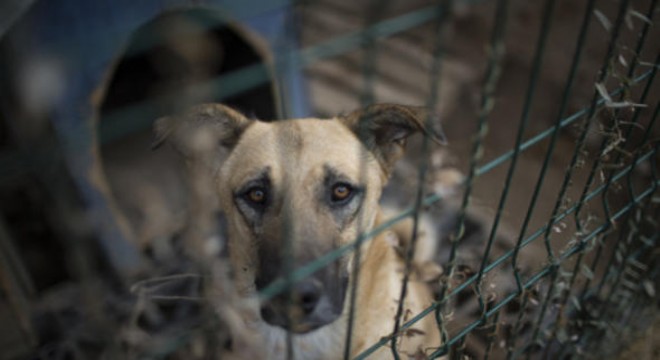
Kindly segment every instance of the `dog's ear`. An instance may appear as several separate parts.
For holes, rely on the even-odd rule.
[[[202,104],[194,107],[178,115],[164,117],[155,121],[154,128],[157,137],[152,145],[154,149],[166,142],[171,143],[185,158],[193,158],[201,154],[208,154],[215,151],[220,147],[231,149],[237,142],[243,132],[252,122],[239,112],[221,104]]]
[[[446,144],[445,137],[440,127],[438,119],[426,108],[393,104],[374,104],[360,110],[355,111],[345,116],[340,117],[339,120],[349,127],[376,157],[383,169],[386,175],[390,174],[395,162],[403,155],[407,138],[417,132],[422,132],[435,142],[439,144]]]

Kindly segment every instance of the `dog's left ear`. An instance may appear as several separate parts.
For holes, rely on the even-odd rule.
[[[171,143],[175,149],[188,159],[193,159],[202,155],[211,154],[221,148],[231,150],[238,141],[244,130],[253,122],[237,111],[224,105],[214,103],[195,106],[180,114],[161,118],[155,121],[154,128],[157,137],[152,145],[154,149],[166,142]]]
[[[438,144],[446,144],[445,136],[441,129],[437,117],[426,108],[393,104],[373,104],[364,109],[355,111],[345,116],[339,117],[339,120],[352,130],[371,152],[375,155],[386,175],[389,175],[396,161],[402,157],[408,136],[420,131]]]

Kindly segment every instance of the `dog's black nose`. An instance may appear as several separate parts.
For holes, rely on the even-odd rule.
[[[345,285],[335,292],[333,287],[326,287],[326,283],[314,278],[307,278],[293,285],[282,293],[264,302],[261,307],[261,317],[268,324],[278,326],[294,333],[300,334],[309,332],[331,323],[341,316],[345,290]]]
[[[292,295],[294,301],[301,309],[306,316],[313,313],[322,295],[322,289],[321,284],[317,281],[311,280],[308,280],[297,283],[294,287]]]

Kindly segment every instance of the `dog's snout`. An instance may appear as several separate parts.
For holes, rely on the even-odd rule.
[[[343,288],[336,293],[329,292],[332,288],[326,288],[323,282],[314,278],[308,278],[293,285],[287,290],[261,305],[261,317],[270,324],[279,326],[296,333],[305,333],[326,325],[337,319],[342,312]]]
[[[305,316],[313,313],[321,297],[322,293],[322,289],[321,284],[316,281],[308,280],[309,281],[304,281],[297,284],[296,285],[293,290],[293,299],[301,309]]]

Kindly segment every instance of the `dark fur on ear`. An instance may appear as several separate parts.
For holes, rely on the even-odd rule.
[[[220,104],[201,104],[193,107],[181,114],[161,118],[155,121],[154,128],[157,137],[152,145],[154,149],[160,146],[165,142],[170,142],[185,158],[192,158],[201,154],[206,154],[215,150],[219,147],[231,149],[237,142],[243,132],[252,122],[236,110]]]
[[[393,104],[374,104],[339,118],[341,122],[351,129],[377,158],[386,175],[390,174],[395,163],[403,154],[407,138],[417,132],[422,132],[436,143],[444,145],[446,141],[437,117],[426,108]]]

